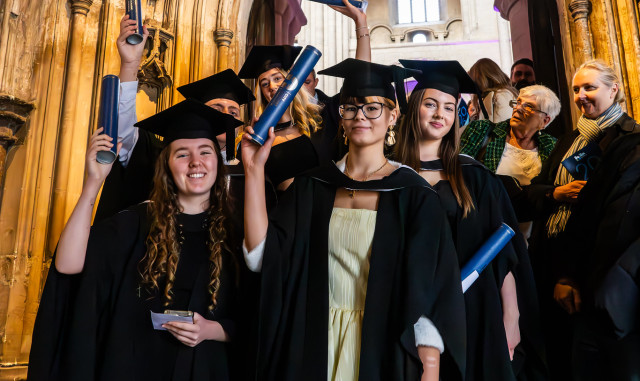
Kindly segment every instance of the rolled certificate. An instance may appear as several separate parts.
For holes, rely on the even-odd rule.
[[[462,286],[463,293],[474,283],[484,269],[497,255],[512,238],[516,233],[505,223],[502,224],[489,238],[466,264],[461,268]]]
[[[143,40],[143,23],[141,9],[141,0],[125,0],[126,4],[126,12],[129,16],[129,20],[136,20],[136,31],[133,35],[128,36],[126,40],[128,44],[135,45],[140,44]]]
[[[119,78],[114,75],[105,75],[102,80],[98,127],[103,127],[103,133],[108,135],[113,138],[112,143],[115,145],[108,151],[98,151],[96,159],[99,163],[105,164],[109,164],[113,162],[117,156],[118,119],[119,89]]]
[[[291,68],[287,77],[282,83],[274,96],[268,104],[260,118],[253,127],[255,133],[251,135],[253,141],[262,146],[267,139],[269,128],[275,126],[289,106],[300,89],[307,77],[314,67],[322,55],[320,51],[311,45],[307,45],[301,53],[294,64]]]
[[[344,6],[344,4],[342,0],[309,0],[316,2],[329,5],[338,6]],[[358,8],[366,8],[367,4],[367,0],[349,0],[349,3],[354,6]]]

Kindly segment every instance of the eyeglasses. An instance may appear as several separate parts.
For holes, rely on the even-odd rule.
[[[534,108],[531,104],[525,103],[521,103],[520,101],[512,100],[509,102],[509,106],[514,109],[515,109],[520,106],[527,114],[532,114],[535,112],[539,112],[548,115],[547,113],[541,110],[537,109]]]
[[[341,118],[345,120],[351,120],[355,118],[359,110],[362,110],[364,116],[368,119],[375,119],[379,118],[382,114],[384,104],[377,102],[369,103],[359,106],[348,104],[344,104],[339,106],[339,113]]]

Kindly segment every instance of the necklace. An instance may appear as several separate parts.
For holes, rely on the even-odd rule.
[[[293,120],[290,121],[276,124],[274,127],[274,132],[280,131],[284,130],[293,126],[295,126],[295,124]]]
[[[387,165],[389,159],[385,159],[384,163],[377,169],[373,171],[366,175],[362,181],[362,182],[366,182],[371,176],[375,174],[381,170]],[[356,179],[350,176],[348,168],[347,162],[345,162],[345,169],[344,174],[349,178],[352,180],[357,181]],[[350,191],[349,189],[349,195],[352,200],[355,196],[356,191],[355,189],[351,189]]]

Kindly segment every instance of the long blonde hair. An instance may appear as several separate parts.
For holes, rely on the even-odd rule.
[[[422,139],[422,129],[420,121],[420,110],[426,89],[422,89],[413,92],[409,98],[407,112],[402,119],[398,133],[397,143],[395,147],[395,155],[397,160],[417,171],[421,169],[419,144]],[[469,191],[465,184],[459,159],[459,130],[454,123],[450,130],[443,138],[439,147],[438,154],[441,159],[444,171],[450,184],[453,193],[459,206],[463,209],[463,218],[467,216],[475,207]]]
[[[152,189],[148,210],[151,220],[150,230],[145,242],[147,250],[145,255],[138,266],[141,277],[141,283],[148,291],[158,291],[163,277],[165,281],[163,296],[165,306],[169,305],[172,299],[172,290],[181,249],[179,240],[177,216],[181,211],[177,197],[177,189],[169,168],[170,147],[166,146],[161,152],[157,160]],[[220,276],[222,268],[222,259],[223,251],[230,252],[229,237],[226,228],[226,220],[230,216],[229,201],[225,179],[226,170],[220,155],[218,147],[214,144],[218,160],[216,181],[210,191],[208,214],[209,226],[207,246],[210,252],[209,258],[210,266],[210,281],[208,287],[211,298],[210,310],[214,309],[217,303],[216,298],[221,285]]]

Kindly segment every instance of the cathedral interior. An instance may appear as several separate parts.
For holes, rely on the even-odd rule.
[[[106,74],[118,74],[120,62],[115,43],[126,0],[1,0],[0,9],[0,381],[25,379],[35,317],[43,288],[59,236],[79,196],[82,187],[87,141],[97,126],[101,79]],[[628,0],[423,0],[427,16],[407,12],[408,0],[369,0],[367,15],[371,33],[372,61],[391,65],[399,59],[456,59],[467,69],[479,58],[490,57],[508,74],[513,61],[530,57],[535,63],[537,81],[558,93],[563,111],[552,131],[557,136],[573,128],[578,112],[571,99],[571,77],[579,64],[597,57],[613,67],[622,80],[626,98],[623,108],[634,120],[640,118],[640,1]],[[316,71],[355,55],[356,36],[347,18],[318,3],[305,0],[142,0],[144,19],[150,33],[138,74],[137,112],[139,121],[183,100],[176,88],[229,68],[238,71],[252,45],[310,44],[324,52]],[[338,79],[320,77],[319,89],[334,95],[341,88]]]

